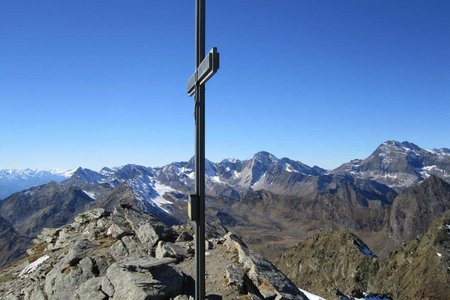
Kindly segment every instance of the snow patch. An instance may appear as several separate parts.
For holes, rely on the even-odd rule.
[[[437,167],[436,165],[430,165],[432,166],[427,166],[423,167],[423,170],[430,171],[434,169],[434,168],[438,168]]]
[[[219,176],[211,176],[210,179],[215,182],[219,183],[223,183]]]
[[[359,300],[390,300],[392,299],[383,295],[376,295],[364,294],[364,297],[362,298],[350,298],[348,299]]]
[[[49,255],[44,255],[33,262],[29,264],[22,270],[18,276],[21,277],[23,277],[29,274],[34,272],[39,266],[40,265],[50,257]]]
[[[299,289],[300,291],[306,295],[309,300],[326,300],[325,298],[318,296],[307,291],[302,289]]]
[[[235,163],[239,162],[239,160],[235,158],[227,158],[223,161],[227,161],[231,163]]]
[[[96,194],[92,192],[90,192],[83,190],[83,192],[91,198],[91,199],[96,200]]]
[[[285,164],[285,168],[284,170],[290,173],[295,172],[299,172],[293,168],[289,163],[287,163]]]
[[[168,210],[163,207],[163,205],[172,204],[174,203],[172,202],[167,200],[162,196],[166,193],[175,192],[177,191],[170,187],[156,181],[155,180],[154,189],[158,195],[151,200],[160,208],[166,212],[170,214]]]

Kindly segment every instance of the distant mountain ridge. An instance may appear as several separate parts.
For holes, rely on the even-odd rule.
[[[426,150],[410,142],[401,142],[389,140],[380,145],[370,156],[364,159],[355,159],[342,165],[334,170],[326,170],[317,166],[311,167],[301,162],[286,158],[278,158],[269,152],[263,151],[256,153],[251,159],[241,160],[232,158],[223,160],[217,163],[206,160],[206,173],[210,194],[215,195],[214,190],[220,191],[222,195],[235,199],[238,192],[242,191],[266,189],[277,193],[294,195],[301,192],[300,183],[305,181],[308,176],[320,176],[330,174],[348,175],[359,178],[375,180],[399,191],[424,180],[431,175],[436,175],[450,183],[450,148],[445,148]],[[194,182],[194,158],[188,161],[174,162],[162,167],[156,168],[133,165],[111,168],[105,167],[98,172],[87,169],[80,168],[67,171],[49,170],[0,170],[0,199],[4,199],[12,193],[52,181],[59,182],[71,178],[73,182],[77,180],[73,175],[78,178],[79,183],[84,182],[97,183],[114,175],[118,180],[133,176],[132,172],[142,172],[175,189],[184,192],[189,191]]]
[[[335,196],[346,198],[351,202],[365,206],[364,201],[377,199],[384,205],[389,205],[395,194],[386,187],[394,188],[398,192],[433,175],[450,182],[450,150],[446,148],[427,150],[409,142],[385,141],[365,160],[354,160],[330,171],[315,166],[311,167],[299,161],[295,161],[288,158],[279,158],[266,151],[257,152],[250,160],[225,159],[218,163],[206,160],[206,171],[207,193],[208,197],[232,200],[239,200],[243,194],[253,191],[264,190],[281,195],[315,198],[326,193],[331,200]],[[159,215],[166,213],[170,215],[176,207],[177,200],[186,199],[186,195],[193,191],[195,180],[194,158],[188,161],[171,163],[163,167],[154,168],[130,164],[120,167],[104,168],[98,172],[81,167],[69,173],[65,172],[37,171],[27,170],[21,171],[0,171],[0,182],[12,179],[20,180],[37,179],[56,181],[67,187],[75,186],[83,190],[91,199],[106,203],[109,194],[120,185],[124,185],[123,189],[130,189],[134,202],[145,211],[151,211]]]
[[[436,175],[449,182],[450,182],[450,149],[446,148],[427,150],[409,142],[401,142],[390,140],[381,144],[370,156],[365,159],[356,159],[344,164],[332,171],[334,173],[347,173],[362,178],[371,179],[380,182],[398,190],[401,190],[414,184],[422,181],[432,175]]]
[[[4,199],[13,193],[35,186],[47,183],[51,181],[60,182],[66,179],[71,176],[75,170],[58,170],[54,169],[50,170],[32,169],[25,169],[21,170],[15,169],[4,169],[0,171],[0,199]]]

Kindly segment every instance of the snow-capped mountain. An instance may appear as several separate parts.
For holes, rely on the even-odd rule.
[[[60,182],[68,178],[73,174],[75,170],[66,170],[68,171],[54,169],[50,170],[30,169],[24,169],[20,170],[16,169],[4,169],[0,171],[0,199],[3,199],[15,192],[17,192],[38,185],[45,184],[52,181]]]
[[[111,203],[111,195],[115,189],[129,190],[134,201],[141,209],[159,214],[164,213],[171,214],[177,201],[181,199],[187,199],[187,195],[193,191],[195,180],[195,163],[193,157],[189,161],[172,163],[160,168],[153,168],[131,164],[112,168],[105,167],[98,172],[85,168],[78,168],[70,173],[45,171],[33,172],[29,170],[23,171],[22,177],[12,171],[4,173],[24,184],[27,178],[35,179],[40,177],[41,181],[30,181],[29,185],[38,185],[56,181],[68,188],[74,186],[81,189],[88,197],[100,203]],[[226,159],[218,163],[206,161],[207,196],[236,200],[240,198],[239,193],[252,190],[267,189],[277,192],[291,194],[296,192],[291,186],[301,187],[300,183],[309,176],[324,175],[326,171],[318,167],[310,167],[300,162],[285,158],[279,159],[270,153],[262,151],[257,153],[249,160]],[[18,190],[31,187],[23,184]],[[114,198],[115,202],[120,200]],[[71,175],[68,179],[66,175]]]
[[[353,160],[330,172],[316,166],[311,167],[301,162],[286,158],[278,158],[269,152],[263,151],[256,153],[251,159],[243,160],[229,158],[216,163],[206,160],[207,195],[233,200],[239,199],[240,193],[258,190],[267,190],[278,194],[300,196],[325,187],[332,181],[331,176],[349,176],[377,181],[399,190],[421,181],[434,174],[450,182],[450,149],[446,148],[427,150],[409,142],[385,141],[367,158]],[[52,181],[63,182],[67,186],[76,186],[101,198],[111,190],[122,184],[128,185],[145,205],[169,212],[175,194],[177,199],[182,198],[193,191],[195,183],[195,166],[194,157],[187,161],[175,162],[159,168],[153,168],[131,164],[119,167],[110,168],[106,167],[98,172],[83,168],[79,168],[70,172],[34,170],[0,170],[0,197],[5,197],[14,192]]]
[[[214,195],[214,191],[220,190],[222,198],[230,196],[232,199],[238,196],[238,192],[263,189],[281,191],[287,192],[287,188],[289,189],[303,181],[306,177],[324,175],[327,171],[316,166],[312,167],[306,165],[300,162],[285,158],[280,159],[270,153],[265,151],[257,152],[250,160],[225,159],[218,163],[213,163],[207,160],[206,165],[207,189],[210,195]],[[193,185],[195,177],[194,163],[192,159],[187,162],[178,162],[170,164],[156,170],[156,178],[165,184],[186,191],[190,190]]]
[[[436,175],[450,182],[450,150],[446,148],[427,150],[409,142],[401,142],[390,140],[383,143],[367,158],[363,160],[356,159],[344,164],[332,172],[335,173],[349,173],[361,178],[372,179],[397,189],[402,189],[418,182],[420,182],[432,175]]]
[[[129,190],[136,205],[144,211],[149,211],[159,214],[163,212],[170,214],[170,207],[174,202],[177,195],[178,191],[171,187],[163,184],[155,178],[155,172],[153,168],[131,164],[119,167],[111,168],[104,168],[99,172],[88,169],[78,168],[72,176],[61,184],[68,186],[76,186],[82,188],[84,192],[93,199],[97,199],[101,202],[109,202],[108,198],[115,189]]]

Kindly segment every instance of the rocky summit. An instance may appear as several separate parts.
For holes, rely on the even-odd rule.
[[[193,295],[194,261],[193,236],[192,227],[188,225],[179,225],[169,226],[154,217],[139,211],[128,205],[117,205],[111,212],[99,207],[77,215],[73,222],[58,228],[44,228],[34,241],[34,245],[27,250],[28,256],[3,270],[0,276],[0,299],[90,299],[189,299]],[[218,224],[207,224],[206,257],[206,282],[208,298],[216,299],[307,299],[305,295],[280,271],[268,261],[252,251],[235,235]]]

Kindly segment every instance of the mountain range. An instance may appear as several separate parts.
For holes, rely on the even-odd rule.
[[[434,221],[450,209],[450,152],[448,148],[425,150],[410,142],[385,141],[366,159],[353,160],[333,170],[326,170],[316,166],[311,167],[289,158],[279,158],[265,151],[259,152],[248,160],[226,159],[216,163],[207,161],[206,167],[207,197],[207,221],[220,223],[239,235],[254,250],[273,261],[279,260],[279,254],[287,251],[300,241],[304,241],[325,228],[337,232],[346,230],[361,237],[370,251],[380,257],[386,257],[394,250],[426,233]],[[181,224],[187,221],[187,196],[194,185],[194,159],[183,162],[175,162],[162,167],[154,168],[130,164],[112,168],[105,167],[98,172],[83,168],[76,169],[67,177],[14,193],[0,202],[0,266],[8,264],[22,256],[42,230],[48,227],[58,227],[70,223],[83,211],[99,208],[112,211],[120,205],[152,216],[170,226]],[[348,288],[356,286],[360,291],[369,286],[367,282],[350,281],[341,284]],[[334,241],[358,240],[349,234]],[[5,171],[1,173],[11,175],[15,172]],[[311,260],[317,261],[317,257],[312,256]],[[317,286],[311,285],[313,292]],[[378,274],[374,271],[370,276]]]
[[[22,170],[12,169],[4,169],[0,171],[0,199],[3,199],[15,192],[23,190],[31,187],[36,186],[47,183],[53,181],[60,182],[66,179],[72,175],[75,170],[71,170],[63,171],[54,169],[52,170],[40,170],[26,169]]]
[[[399,142],[390,140],[383,143],[366,159],[356,159],[344,164],[333,170],[326,170],[317,166],[311,167],[301,162],[286,158],[279,158],[265,151],[258,152],[249,160],[225,159],[217,163],[206,161],[206,174],[209,195],[237,199],[240,192],[264,189],[278,194],[293,195],[297,196],[307,193],[305,186],[309,185],[310,177],[318,178],[318,184],[323,185],[334,175],[348,176],[359,179],[369,179],[386,185],[398,191],[422,181],[433,174],[450,182],[450,149],[446,148],[427,150],[409,142]],[[98,172],[92,170],[80,168],[68,171],[44,170],[0,170],[0,199],[11,193],[52,181],[60,182],[70,178],[70,183],[85,184],[96,184],[108,182],[113,185],[140,174],[147,176],[160,185],[164,185],[172,189],[183,193],[189,191],[193,185],[194,179],[194,158],[188,161],[172,163],[160,168],[156,168],[133,165],[111,168],[106,167]]]

